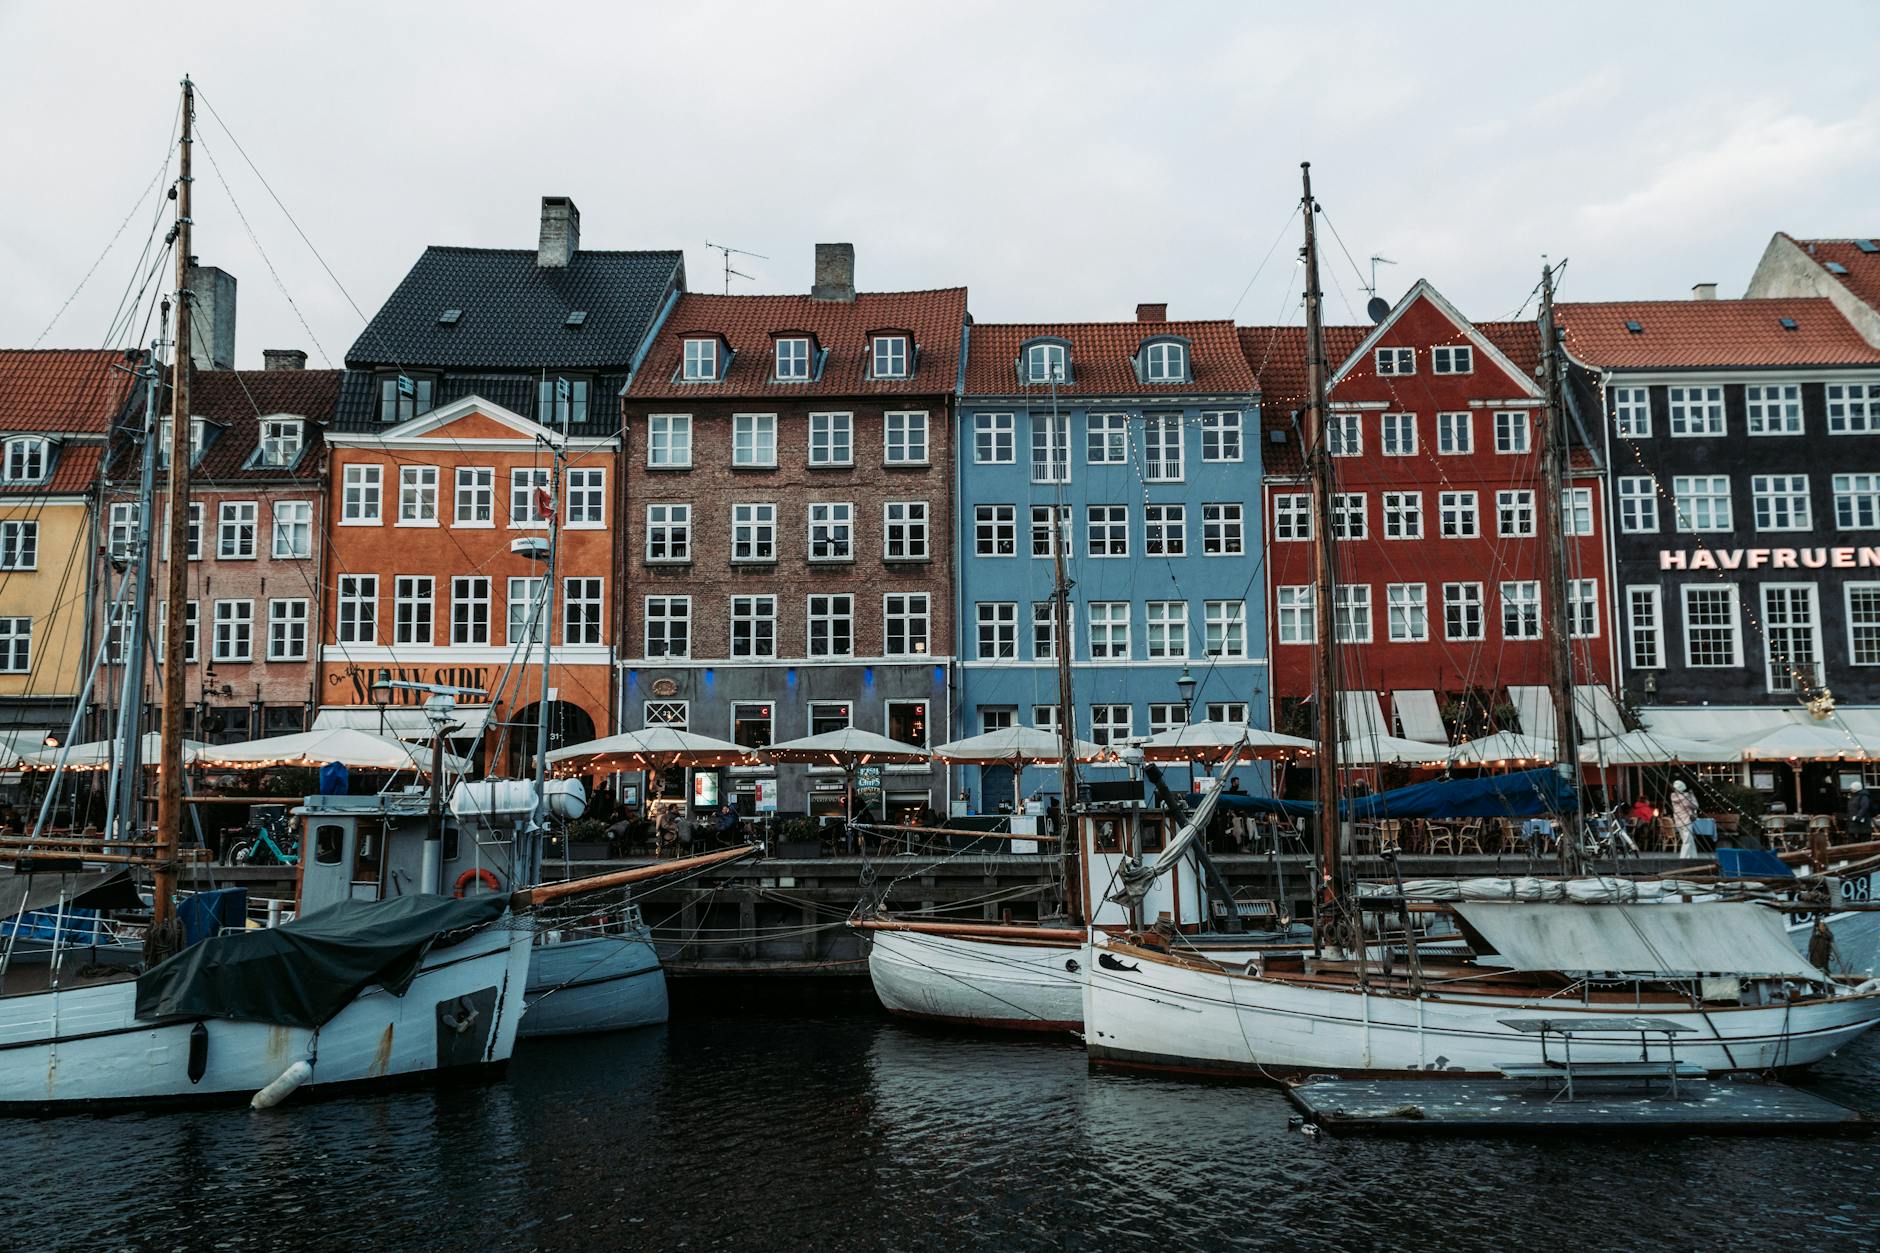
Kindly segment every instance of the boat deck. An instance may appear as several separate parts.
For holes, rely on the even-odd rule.
[[[1874,1124],[1858,1112],[1807,1091],[1778,1083],[1720,1080],[1682,1080],[1678,1099],[1670,1097],[1662,1084],[1647,1087],[1638,1083],[1580,1077],[1576,1082],[1577,1099],[1568,1102],[1557,1088],[1515,1080],[1428,1079],[1424,1080],[1321,1079],[1290,1086],[1286,1093],[1308,1122],[1334,1134],[1426,1135],[1430,1134],[1531,1135],[1590,1133],[1621,1129],[1626,1132],[1843,1134],[1870,1131]]]

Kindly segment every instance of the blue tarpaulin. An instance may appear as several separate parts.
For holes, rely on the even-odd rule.
[[[1763,878],[1782,877],[1795,877],[1795,871],[1775,854],[1762,849],[1718,848],[1716,854],[1720,873],[1727,877]]]
[[[243,886],[199,892],[187,897],[178,905],[177,913],[184,930],[184,942],[187,946],[229,930],[240,930],[247,925],[247,891]]]
[[[1545,817],[1579,809],[1576,787],[1550,767],[1478,778],[1424,783],[1360,797],[1347,798],[1341,805],[1341,816],[1349,819],[1507,817]],[[1315,803],[1229,795],[1222,797],[1222,804],[1231,809],[1308,817],[1316,812]]]

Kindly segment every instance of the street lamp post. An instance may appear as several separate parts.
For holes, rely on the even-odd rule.
[[[1175,684],[1182,702],[1184,728],[1192,723],[1192,708],[1195,691],[1198,685],[1186,663]],[[1189,760],[1189,791],[1193,793],[1195,784],[1194,764],[1192,756]]]

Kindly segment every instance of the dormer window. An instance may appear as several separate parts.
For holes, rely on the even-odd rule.
[[[1179,341],[1163,340],[1147,343],[1142,350],[1142,377],[1145,382],[1183,382],[1188,378],[1187,346]]]
[[[1378,377],[1390,377],[1414,375],[1416,371],[1415,349],[1407,347],[1376,348],[1375,355],[1375,372]]]
[[[45,480],[49,461],[47,440],[42,437],[22,437],[9,438],[5,444],[3,468],[5,482],[12,483],[36,483]]]
[[[380,421],[388,423],[404,421],[430,411],[433,407],[434,380],[431,376],[398,374],[382,376],[380,380],[381,403],[380,408]]]
[[[719,341],[709,338],[693,338],[684,341],[684,360],[682,377],[684,381],[716,381],[719,376]]]
[[[796,336],[779,338],[775,342],[775,378],[779,381],[806,381],[811,378],[812,342],[806,337]]]
[[[172,419],[165,418],[159,421],[158,442],[158,466],[164,468],[169,467],[172,444]],[[200,460],[204,439],[204,424],[201,418],[193,416],[190,420],[190,463],[192,467]]]
[[[297,418],[267,418],[261,422],[260,465],[268,467],[287,467],[297,463],[303,444],[303,422]]]
[[[1026,345],[1024,352],[1023,365],[1025,382],[1031,383],[1068,382],[1069,375],[1067,347],[1061,343],[1039,342]]]
[[[588,418],[590,379],[583,377],[560,376],[538,380],[537,421],[544,425],[565,430],[571,426],[585,423]]]
[[[907,336],[896,334],[875,335],[872,340],[872,377],[879,379],[895,379],[909,377],[909,345]]]

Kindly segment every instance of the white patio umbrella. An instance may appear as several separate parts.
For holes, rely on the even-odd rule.
[[[1250,727],[1244,724],[1208,721],[1181,725],[1147,738],[1139,744],[1145,759],[1155,761],[1194,761],[1212,764],[1225,760],[1237,746],[1242,746],[1241,757],[1248,760],[1286,758],[1309,752],[1314,748],[1313,742],[1302,738]]]
[[[1340,765],[1364,766],[1379,765],[1444,765],[1451,750],[1447,744],[1435,744],[1384,734],[1362,734],[1340,742],[1338,752]]]
[[[96,771],[110,768],[116,760],[121,744],[116,738],[72,745],[64,748],[49,748],[21,755],[19,769],[42,770],[56,768],[63,753],[66,771]],[[154,767],[161,755],[161,733],[147,731],[139,739],[139,759],[145,767]],[[188,765],[208,745],[186,738],[182,743],[184,765]]]
[[[1454,746],[1447,756],[1447,764],[1453,767],[1482,767],[1547,762],[1555,759],[1556,749],[1553,741],[1526,736],[1514,732],[1502,731]]]
[[[567,746],[549,753],[546,760],[562,774],[584,773],[588,770],[654,770],[674,766],[707,768],[757,763],[751,751],[735,743],[701,735],[671,726],[657,725]]]
[[[1580,749],[1580,762],[1604,767],[1677,763],[1712,763],[1736,761],[1740,759],[1739,750],[1728,742],[1704,741],[1658,735],[1642,729],[1582,742]]]
[[[845,813],[852,819],[855,772],[863,765],[920,764],[930,759],[928,750],[853,727],[838,730],[775,744],[759,751],[759,756],[768,762],[836,766],[843,769],[845,776]]]
[[[997,730],[936,746],[931,751],[934,758],[951,764],[970,765],[1010,765],[1013,769],[1013,813],[1022,807],[1022,769],[1027,763],[1058,763],[1062,756],[1062,744],[1057,732],[1047,729],[1014,724]],[[1095,761],[1106,755],[1107,749],[1089,741],[1073,740],[1073,752],[1077,761]]]
[[[286,766],[318,767],[334,761],[356,769],[413,770],[426,775],[430,772],[432,753],[423,746],[351,728],[334,728],[252,740],[244,743],[206,746],[196,755],[195,763],[212,768],[245,769]],[[467,773],[470,764],[465,759],[446,754],[443,760],[447,773]]]
[[[1865,742],[1850,729],[1840,723],[1811,721],[1791,723],[1754,732],[1722,742],[1735,750],[1734,759],[1747,761],[1880,760],[1880,743]]]

